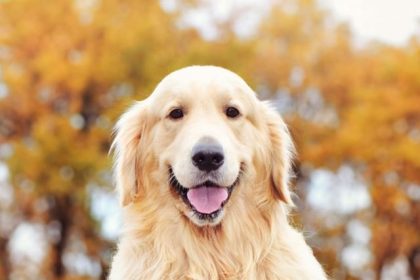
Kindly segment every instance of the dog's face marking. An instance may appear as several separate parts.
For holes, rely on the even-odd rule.
[[[189,67],[173,72],[162,80],[151,96],[126,113],[117,125],[117,136],[114,142],[117,150],[116,168],[118,187],[122,193],[124,205],[130,201],[129,197],[138,193],[143,177],[154,176],[158,186],[165,185],[170,191],[173,204],[180,213],[198,226],[216,225],[221,222],[227,210],[225,206],[235,202],[230,199],[234,192],[240,192],[241,180],[245,180],[245,173],[251,173],[262,166],[270,172],[275,174],[273,164],[278,161],[279,175],[273,174],[272,179],[275,190],[265,190],[288,202],[287,181],[288,158],[286,152],[289,147],[287,130],[281,131],[270,131],[277,129],[266,120],[273,116],[268,116],[266,106],[257,99],[254,93],[239,76],[223,68],[208,67]],[[155,167],[147,172],[138,172],[145,164],[145,150],[155,161]],[[265,158],[256,163],[255,156]],[[272,159],[278,152],[281,158]]]

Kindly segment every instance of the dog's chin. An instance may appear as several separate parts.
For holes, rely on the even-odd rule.
[[[186,217],[197,226],[214,226],[219,224],[222,220],[225,212],[224,208],[230,199],[233,190],[239,181],[239,173],[237,178],[233,184],[229,186],[220,186],[213,182],[208,180],[198,185],[191,188],[187,188],[180,184],[175,175],[171,167],[169,169],[169,183],[172,189],[179,199],[183,201],[184,206],[181,210]],[[200,188],[200,187],[219,188],[218,192],[227,193],[227,197],[222,201],[217,209],[213,209],[209,211],[198,210],[190,200],[188,194],[189,191]]]

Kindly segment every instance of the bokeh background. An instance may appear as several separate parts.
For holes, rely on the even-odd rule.
[[[240,74],[258,93],[261,98],[272,100],[289,125],[297,147],[294,188],[297,207],[292,220],[306,235],[317,256],[333,279],[420,279],[420,2],[415,0],[383,1],[302,0],[218,1],[190,0],[69,0],[52,1],[30,0],[0,0],[0,279],[105,279],[120,226],[119,207],[113,191],[109,150],[112,128],[117,118],[133,100],[145,98],[163,76],[175,69],[192,64],[213,64],[226,67]]]

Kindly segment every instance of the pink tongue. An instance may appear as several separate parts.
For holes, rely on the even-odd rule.
[[[203,187],[199,187],[191,189],[187,192],[187,196],[189,201],[194,207],[197,211],[205,214],[209,214],[216,211],[220,208],[222,203],[228,198],[228,193],[226,188],[201,186]]]

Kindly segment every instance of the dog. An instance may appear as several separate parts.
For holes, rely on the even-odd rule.
[[[123,226],[116,254],[113,258],[109,280],[156,279],[248,279],[319,280],[328,278],[301,234],[288,223],[288,213],[293,204],[288,186],[290,174],[293,146],[288,130],[282,119],[268,103],[258,100],[252,89],[236,74],[224,68],[213,66],[190,66],[171,73],[162,80],[148,98],[133,105],[117,122],[112,147],[115,156],[114,175],[122,207]]]

